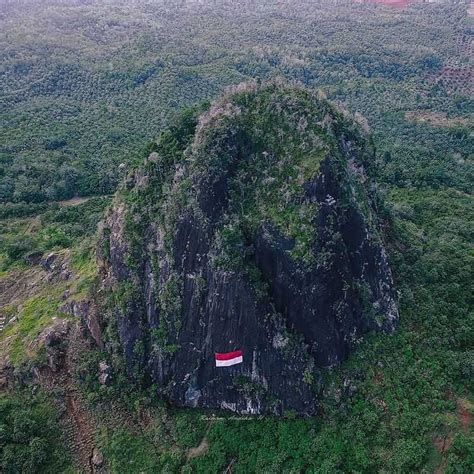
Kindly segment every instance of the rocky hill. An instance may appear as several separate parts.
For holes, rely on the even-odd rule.
[[[174,404],[230,409],[241,413],[281,413],[292,410],[303,415],[318,412],[318,394],[321,389],[320,369],[334,366],[346,358],[367,331],[392,331],[398,317],[391,274],[379,229],[373,179],[374,153],[371,141],[362,127],[323,98],[301,88],[278,84],[243,83],[204,111],[190,111],[160,136],[144,165],[129,175],[103,225],[99,252],[103,291],[103,335],[107,351],[124,361],[130,377],[145,385],[155,384],[159,392]],[[216,353],[238,352],[244,361],[228,367],[216,367]]]

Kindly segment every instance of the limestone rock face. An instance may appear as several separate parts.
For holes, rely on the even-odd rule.
[[[101,361],[99,364],[99,383],[102,385],[110,385],[110,384],[112,380],[112,368],[105,361]]]
[[[127,180],[103,226],[99,253],[104,294],[108,294],[104,322],[116,336],[105,343],[109,351],[122,353],[130,376],[157,387],[160,394],[178,405],[224,408],[243,413],[282,413],[289,409],[305,415],[316,413],[321,382],[319,369],[336,365],[346,358],[367,331],[392,331],[398,317],[391,274],[379,230],[373,179],[374,155],[370,140],[356,123],[325,100],[305,90],[276,84],[265,85],[244,84],[229,93],[203,113],[185,113],[181,120],[162,133],[153,151],[154,157]],[[243,350],[243,363],[229,367],[216,367],[213,353]]]

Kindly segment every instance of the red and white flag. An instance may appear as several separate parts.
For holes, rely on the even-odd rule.
[[[242,363],[243,359],[242,351],[240,350],[230,352],[222,353],[215,353],[215,357],[216,367],[226,367]]]

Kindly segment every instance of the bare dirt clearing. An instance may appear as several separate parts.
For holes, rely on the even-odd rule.
[[[469,125],[470,121],[468,118],[462,117],[455,117],[457,116],[450,117],[445,113],[433,111],[425,110],[416,110],[414,111],[409,111],[405,113],[405,117],[407,120],[422,123],[427,123],[431,125],[446,127],[461,126],[465,126]]]

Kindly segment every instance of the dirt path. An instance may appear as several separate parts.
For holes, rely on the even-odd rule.
[[[98,195],[82,196],[77,196],[67,200],[57,201],[60,207],[71,207],[79,205],[84,203],[94,198],[102,198],[111,197],[114,195],[110,194],[104,194],[102,195]]]
[[[438,452],[441,456],[441,461],[438,467],[435,469],[434,474],[443,474],[445,470],[447,464],[447,460],[446,453],[448,451],[451,444],[453,440],[453,435],[454,434],[450,433],[443,437],[438,437],[434,439],[434,443],[436,448]]]
[[[88,201],[95,196],[88,196],[84,197],[76,197],[66,200],[58,201],[59,206],[62,207],[70,207],[79,205]]]
[[[188,461],[194,458],[199,456],[204,453],[209,449],[209,445],[206,437],[204,437],[198,446],[193,448],[188,449],[186,456],[186,457]]]
[[[95,445],[95,424],[85,404],[73,383],[71,371],[78,354],[83,348],[85,341],[82,336],[79,323],[73,325],[69,339],[65,362],[65,374],[67,379],[66,392],[66,415],[72,423],[73,429],[73,442],[71,447],[75,457],[76,465],[84,471],[92,473],[103,471],[95,466],[92,461]]]
[[[82,405],[73,391],[67,391],[66,396],[66,417],[71,423],[72,431],[68,432],[73,435],[70,440],[76,466],[80,467],[88,472],[95,472],[92,460],[94,445],[94,432],[87,417],[87,414]]]
[[[188,461],[205,453],[209,448],[209,444],[207,438],[210,429],[212,424],[212,420],[210,420],[205,433],[199,445],[196,447],[189,448],[186,454],[186,457]]]
[[[80,394],[74,386],[71,372],[70,372],[74,358],[83,343],[81,337],[79,323],[72,325],[69,337],[64,366],[60,373],[53,373],[48,367],[42,369],[39,375],[39,380],[44,389],[48,391],[54,390],[61,391],[64,395],[57,401],[58,408],[62,413],[60,420],[64,434],[66,447],[72,456],[73,463],[78,472],[95,473],[106,472],[101,468],[93,465],[92,460],[95,444],[95,424]]]
[[[64,436],[65,447],[71,455],[74,467],[81,473],[93,473],[98,472],[92,464],[92,459],[94,447],[94,431],[92,422],[89,418],[88,413],[82,401],[75,390],[70,386],[67,373],[59,376],[43,369],[40,379],[40,383],[46,390],[59,389],[63,391],[64,397],[57,404],[59,410],[63,412],[60,418],[60,422]]]
[[[31,89],[31,86],[42,82],[45,80],[43,77],[39,78],[39,79],[32,81],[26,86],[22,88],[16,90],[10,91],[4,94],[0,95],[0,98],[4,98],[22,93]]]

